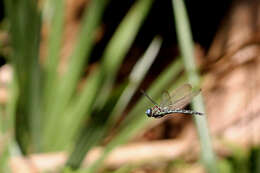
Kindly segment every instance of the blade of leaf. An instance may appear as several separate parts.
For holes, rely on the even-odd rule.
[[[111,113],[109,121],[114,122],[122,113],[131,99],[134,94],[150,68],[155,59],[158,54],[159,50],[161,46],[162,42],[161,38],[157,37],[156,37],[148,48],[143,57],[139,60],[137,62],[130,74],[129,77],[129,82],[127,86],[122,94],[119,99],[113,110],[113,112]]]
[[[60,131],[57,132],[58,136],[57,137],[56,136],[58,145],[62,145],[63,143],[63,147],[66,147],[69,143],[69,141],[72,141],[76,134],[82,126],[84,124],[81,122],[86,122],[89,117],[91,113],[94,101],[99,90],[98,89],[99,84],[100,80],[99,78],[96,78],[96,74],[99,69],[97,69],[91,73],[87,78],[85,82],[84,87],[80,93],[78,95],[72,102],[71,100],[71,106],[70,104],[69,108],[64,111],[65,117],[64,115],[63,128],[61,129],[56,129]],[[65,136],[64,133],[64,129],[68,129]]]
[[[41,22],[40,14],[38,11],[36,2],[27,0],[22,2],[17,2],[5,0],[5,8],[7,13],[7,17],[10,23],[10,35],[13,51],[12,58],[12,62],[14,69],[14,76],[16,76],[19,92],[16,110],[16,138],[24,154],[34,151],[39,151],[41,142],[40,138],[42,133],[41,108],[41,73],[41,69],[38,60],[40,36]]]
[[[109,102],[105,105],[103,109],[99,110],[94,109],[92,112],[91,118],[89,119],[88,123],[85,127],[81,129],[81,133],[69,158],[66,164],[68,166],[74,169],[78,169],[84,159],[84,158],[86,154],[91,148],[99,143],[103,140],[105,133],[106,135],[107,128],[106,124],[108,117],[108,112],[111,112],[113,107],[118,99],[121,92],[117,90],[115,90],[115,92],[111,95],[114,97],[109,98]]]
[[[56,150],[62,147],[58,145],[56,139],[57,134],[55,132],[57,128],[62,128],[64,114],[62,114],[70,100],[72,95],[74,92],[83,68],[86,63],[93,45],[94,37],[96,29],[100,21],[106,5],[108,1],[106,0],[94,0],[90,2],[87,10],[84,15],[81,28],[78,36],[78,40],[75,48],[70,59],[71,61],[67,71],[64,75],[58,87],[57,94],[53,102],[48,104],[51,104],[50,113],[47,113],[48,117],[44,135],[45,146],[44,146],[46,150]]]
[[[180,49],[183,56],[184,65],[187,72],[188,80],[193,86],[199,86],[200,81],[199,76],[196,70],[196,66],[194,60],[194,54],[193,43],[189,24],[187,14],[183,0],[172,0],[173,9],[176,25],[177,37],[180,45]],[[216,158],[215,160],[215,155],[212,148],[210,136],[206,119],[206,116],[194,116],[196,126],[201,143],[202,158],[206,168],[208,172],[213,173],[218,172],[217,167]],[[202,112],[206,112],[204,110],[203,100],[202,96],[197,96],[199,97],[194,98],[193,105],[195,109]]]
[[[138,0],[131,8],[118,27],[105,50],[102,59],[102,68],[104,83],[101,90],[100,95],[96,103],[97,107],[102,107],[106,101],[112,88],[113,83],[118,70],[123,60],[134,40],[144,20],[147,15],[152,4],[154,0]]]
[[[50,106],[57,91],[57,87],[58,76],[57,72],[58,62],[60,55],[62,37],[63,33],[64,23],[64,0],[58,0],[54,1],[48,0],[47,1],[45,5],[44,11],[46,22],[47,24],[49,21],[47,20],[50,20],[50,32],[48,39],[48,54],[46,59],[45,70],[46,74],[45,75],[44,95],[45,113],[49,112],[48,107],[49,106]]]

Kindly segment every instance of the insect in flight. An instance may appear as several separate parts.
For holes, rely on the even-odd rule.
[[[189,84],[185,84],[173,91],[171,95],[171,97],[167,91],[163,92],[162,98],[160,104],[158,104],[143,91],[140,91],[155,105],[151,108],[147,109],[145,113],[149,117],[160,118],[166,115],[177,113],[189,114],[194,115],[203,115],[203,113],[197,112],[196,111],[181,109],[184,107],[188,104],[189,104],[193,97],[194,97],[200,93],[200,90],[193,91],[191,85]]]

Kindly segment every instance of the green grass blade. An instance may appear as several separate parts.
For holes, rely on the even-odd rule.
[[[127,15],[120,24],[114,35],[110,41],[106,49],[105,50],[103,59],[102,64],[103,69],[107,75],[108,73],[110,78],[113,78],[118,70],[122,61],[124,56],[125,56],[127,51],[128,51],[138,32],[140,27],[149,11],[153,1],[151,0],[138,0],[133,6],[130,10]]]
[[[181,52],[183,56],[184,65],[186,70],[189,82],[196,87],[198,87],[200,82],[199,76],[196,70],[196,67],[194,59],[194,54],[193,43],[190,28],[186,11],[184,3],[182,0],[172,0],[173,7],[174,11],[174,15],[176,24],[177,36],[180,46]],[[206,168],[208,172],[214,173],[218,172],[217,169],[217,165],[214,153],[212,148],[210,136],[209,131],[207,125],[206,115],[204,116],[195,116],[195,122],[200,140],[201,144],[202,158]],[[193,105],[195,110],[205,112],[204,110],[203,99],[201,95],[194,99]]]
[[[106,101],[112,88],[113,83],[118,70],[125,56],[129,50],[145,18],[146,17],[153,2],[153,0],[138,0],[132,7],[122,21],[115,32],[113,36],[109,42],[104,52],[102,59],[102,67],[104,83],[102,87],[101,94],[98,98],[97,105],[102,107]]]
[[[85,157],[86,153],[94,146],[101,142],[107,129],[106,122],[108,118],[108,112],[110,112],[118,97],[114,98],[110,98],[109,102],[107,102],[107,103],[102,110],[95,110],[95,109],[92,111],[91,118],[88,122],[87,126],[81,130],[81,135],[80,135],[76,144],[66,164],[68,166],[74,169],[78,169],[82,162]]]
[[[40,36],[41,23],[41,19],[40,14],[38,11],[36,2],[27,0],[20,2],[9,1],[5,0],[5,8],[7,11],[7,16],[10,23],[10,34],[11,42],[13,50],[12,58],[12,62],[14,69],[14,74],[17,78],[18,85],[19,91],[19,96],[17,101],[16,118],[16,137],[21,148],[24,153],[26,153],[39,150],[40,143],[41,129],[42,131],[41,124],[41,69],[38,60]]]
[[[156,57],[162,44],[162,41],[160,37],[156,37],[152,42],[143,56],[140,60],[139,59],[131,72],[129,76],[129,82],[127,86],[117,102],[117,103],[110,116],[110,122],[114,122],[119,118],[117,117],[121,115],[134,94],[150,68]]]
[[[45,11],[48,11],[46,12],[46,16],[50,14],[52,15],[49,20],[50,20],[50,33],[48,39],[48,54],[46,59],[45,70],[45,81],[44,96],[45,106],[51,106],[50,105],[50,103],[52,103],[54,97],[57,90],[57,84],[58,76],[57,72],[59,57],[60,57],[60,53],[62,38],[64,26],[64,0],[57,0],[55,1],[47,1],[48,5],[46,5]],[[46,17],[47,21],[46,23],[48,23],[48,17]],[[45,107],[45,111],[48,112],[46,109],[49,110]]]
[[[62,129],[62,126],[64,115],[63,113],[72,96],[75,91],[76,86],[83,68],[87,61],[91,50],[93,46],[94,36],[95,36],[95,32],[100,21],[106,5],[108,1],[106,0],[94,0],[91,1],[87,10],[84,15],[82,24],[80,32],[78,36],[78,40],[75,48],[70,59],[71,60],[67,71],[64,75],[60,82],[59,88],[57,91],[55,98],[53,102],[49,103],[53,105],[50,110],[50,114],[47,113],[48,117],[47,124],[45,128],[44,141],[46,141],[45,148],[47,150],[56,150],[60,148],[60,147],[55,139],[58,134],[55,133],[56,129],[58,128]]]
[[[80,128],[82,128],[83,122],[87,121],[91,113],[93,104],[97,94],[99,90],[98,89],[100,79],[96,77],[96,75],[100,70],[98,69],[94,71],[87,77],[87,78],[85,82],[84,87],[80,93],[78,95],[71,103],[69,107],[69,108],[64,111],[65,116],[64,117],[63,129],[57,129],[59,130],[58,135],[56,138],[57,142],[61,145],[62,145],[62,143],[65,148],[67,146],[63,144],[67,142],[67,141],[71,141]],[[64,129],[68,129],[65,136],[64,133]]]

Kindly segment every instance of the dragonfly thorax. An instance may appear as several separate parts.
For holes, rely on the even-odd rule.
[[[155,106],[152,108],[152,115],[151,116],[155,118],[159,118],[162,117],[167,114],[167,110],[161,107]]]

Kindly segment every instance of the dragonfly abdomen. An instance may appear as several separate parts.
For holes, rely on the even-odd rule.
[[[203,115],[203,113],[198,112],[190,110],[178,109],[180,110],[169,110],[157,109],[157,110],[153,112],[152,117],[156,118],[160,118],[164,116],[169,114],[180,113],[184,114],[197,115]]]
[[[198,115],[203,115],[203,113],[198,112],[190,110],[178,109],[180,110],[170,110],[169,109],[168,114],[177,113],[187,114]]]

